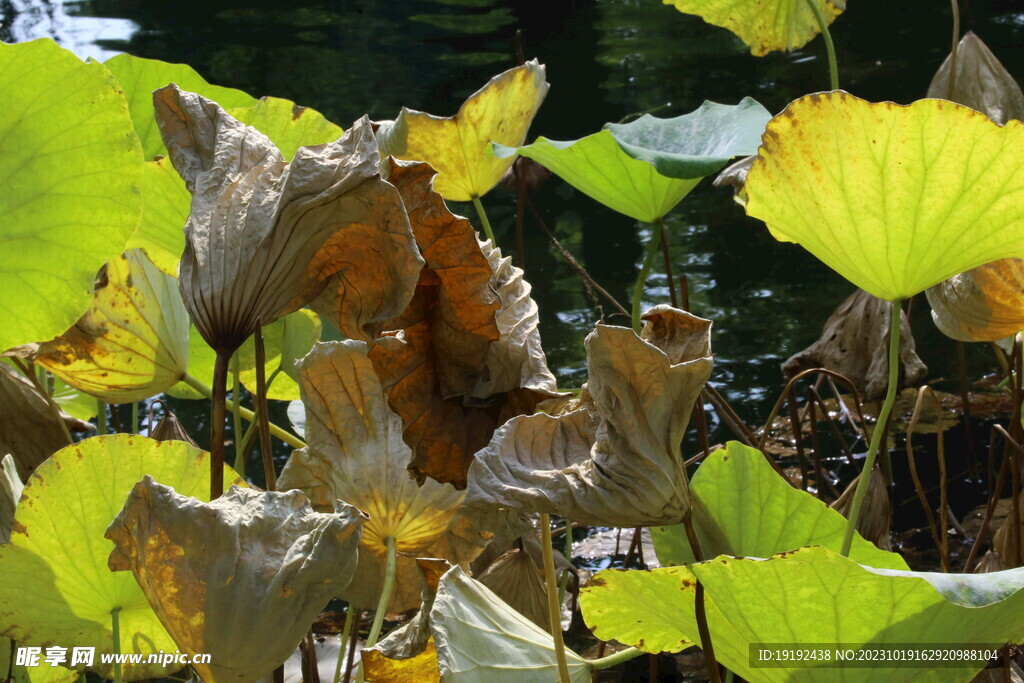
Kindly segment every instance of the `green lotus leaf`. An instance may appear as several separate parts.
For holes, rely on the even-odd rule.
[[[483,584],[471,578],[458,566],[446,573],[442,579],[430,614],[430,626],[433,633],[442,680],[456,680],[466,683],[519,683],[523,681],[553,681],[559,677],[551,635],[507,605]],[[570,681],[583,683],[591,681],[591,669],[586,661],[570,650],[566,649]]]
[[[185,90],[197,93],[215,101],[225,108],[251,107],[257,104],[257,99],[240,90],[210,84],[190,66],[142,58],[127,54],[120,54],[106,61],[105,65],[118,80],[127,99],[133,125],[143,147],[144,160],[152,160],[156,155],[166,156],[167,152],[156,123],[153,102],[153,91],[173,83]]]
[[[11,683],[74,683],[80,676],[79,672],[60,666],[51,666],[45,662],[45,649],[40,654],[40,665],[34,667],[14,666]],[[12,640],[0,636],[0,671],[6,676],[11,664],[10,660]],[[66,653],[70,656],[70,650]]]
[[[322,114],[311,108],[300,106],[289,100],[271,97],[262,97],[253,107],[239,108],[227,108],[227,113],[237,120],[256,129],[268,137],[277,147],[286,161],[291,161],[299,147],[316,145],[335,141],[343,135],[343,129],[325,118]]]
[[[68,385],[57,377],[53,377],[53,390],[51,395],[62,410],[74,418],[87,422],[97,416],[97,403],[95,398]]]
[[[715,451],[701,464],[691,481],[691,492],[694,499],[693,522],[705,556],[712,557],[723,554],[741,556],[764,557],[810,545],[819,545],[838,551],[841,547],[847,519],[814,496],[791,486],[768,463],[759,450],[730,441],[725,448]],[[694,561],[683,525],[652,528],[650,533],[661,565],[689,564]],[[884,552],[857,535],[851,550],[851,558],[863,564],[894,569],[910,569],[897,553]]]
[[[448,201],[465,201],[484,195],[494,187],[513,163],[512,159],[494,158],[486,153],[490,140],[509,146],[522,145],[530,125],[548,90],[544,66],[533,60],[524,64],[497,75],[464,102],[454,117],[442,117],[404,108],[395,121],[381,122],[378,132],[378,142],[382,155],[404,160],[426,162],[438,172],[433,188]]]
[[[100,653],[112,652],[111,611],[120,607],[121,652],[147,653],[177,649],[131,574],[110,572],[107,562],[112,546],[103,535],[137,482],[148,473],[186,496],[209,500],[208,454],[183,442],[157,442],[140,436],[120,434],[90,438],[62,449],[38,467],[26,486],[16,514],[10,545],[0,547],[0,564],[4,579],[0,584],[0,633],[20,642],[43,645],[97,647],[97,655],[91,669],[110,678],[113,667],[100,664]],[[125,664],[125,678],[136,679],[165,675],[169,670],[154,664]],[[245,485],[230,469],[225,467],[225,485]]]
[[[745,679],[755,681],[803,681],[826,680],[861,681],[969,681],[986,663],[954,668],[933,668],[937,662],[922,661],[918,667],[886,668],[752,668],[750,658],[751,643],[835,643],[850,646],[914,643],[999,644],[1024,641],[1024,624],[1019,617],[1024,601],[1024,568],[984,574],[945,574],[875,569],[861,565],[826,548],[809,547],[763,560],[725,557],[688,567],[672,567],[645,572],[610,570],[599,573],[580,594],[584,619],[599,637],[636,645],[647,652],[676,651],[697,637],[694,609],[694,576],[704,585],[709,627],[719,662]]]
[[[674,5],[681,12],[699,16],[709,23],[730,30],[744,41],[750,48],[753,55],[762,56],[772,51],[786,51],[798,49],[814,38],[821,30],[812,10],[805,0],[662,0],[666,4]],[[814,0],[820,9],[827,25],[846,9],[846,0]]]
[[[267,399],[290,401],[299,399],[298,371],[295,364],[306,355],[320,338],[322,326],[319,316],[310,310],[300,309],[263,328],[265,359],[265,373],[267,384]],[[256,390],[256,374],[255,341],[251,338],[239,349],[240,379],[246,389],[255,394]]]
[[[0,224],[0,289],[4,294],[0,309],[0,349],[52,338],[69,328],[88,307],[96,271],[106,262],[121,253],[140,218],[141,150],[130,121],[127,105],[115,79],[102,64],[85,63],[47,38],[20,44],[0,44],[0,95],[6,112],[0,124]]]
[[[747,213],[764,221],[777,240],[797,242],[857,286],[888,302],[904,299],[958,273],[1003,258],[1024,256],[1024,162],[1018,152],[1024,145],[1024,124],[1013,120],[1001,127],[979,112],[942,100],[920,100],[908,106],[867,102],[840,90],[801,97],[768,124],[758,156],[746,179]]]
[[[754,154],[770,114],[754,100],[746,97],[738,106],[706,102],[694,112],[670,119],[660,119],[647,115],[629,124],[607,124],[602,131],[574,141],[553,141],[542,137],[530,145],[513,148],[494,143],[493,151],[498,158],[507,158],[519,153],[538,162],[590,197],[621,213],[641,221],[652,222],[665,215],[706,176],[717,171],[733,157]]]
[[[185,237],[183,227],[188,217],[191,197],[183,181],[165,157],[143,163],[142,188],[144,203],[142,217],[137,230],[128,241],[127,248],[142,248],[155,265],[169,275],[177,276],[178,263],[185,247]]]

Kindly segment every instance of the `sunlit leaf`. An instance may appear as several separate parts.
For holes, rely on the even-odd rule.
[[[364,117],[336,143],[302,148],[289,164],[268,138],[228,116],[217,104],[171,85],[155,93],[157,118],[172,161],[194,196],[185,230],[187,243],[179,270],[184,303],[201,334],[210,346],[222,354],[236,350],[260,324],[266,325],[303,306],[326,289],[339,308],[338,327],[349,337],[372,338],[377,325],[405,310],[422,264],[397,190],[379,177],[379,155],[369,121]]]
[[[209,653],[211,662],[191,664],[203,681],[253,681],[270,672],[290,656],[323,606],[349,583],[354,569],[363,516],[353,507],[338,500],[333,514],[315,513],[301,492],[261,492],[235,487],[210,504],[180,494],[147,475],[137,483],[105,534],[117,547],[110,555],[111,570],[130,570],[179,649],[191,655]]]
[[[197,93],[218,103],[223,107],[250,107],[256,104],[257,100],[240,90],[210,84],[190,66],[143,58],[128,54],[119,54],[106,61],[105,65],[117,79],[127,98],[133,125],[139,138],[142,142],[145,161],[152,160],[155,155],[167,155],[154,115],[153,91],[173,83],[184,90]]]
[[[32,667],[14,666],[11,683],[74,683],[80,678],[80,673],[61,666],[51,666],[45,663],[45,649],[40,654],[40,666]],[[0,672],[8,673],[11,663],[10,656],[12,651],[11,647],[12,643],[8,638],[0,637]],[[26,644],[18,643],[16,647],[24,646]]]
[[[1002,128],[980,113],[943,100],[920,100],[908,106],[867,102],[841,91],[804,96],[769,123],[758,158],[746,178],[747,214],[764,220],[776,239],[797,242],[860,288],[884,300],[895,301],[909,297],[953,275],[1001,258],[1024,256],[1024,158],[1014,150],[1024,145],[1024,124],[1012,121]]]
[[[813,12],[805,0],[662,0],[666,4],[674,5],[682,13],[699,15],[708,23],[728,29],[742,39],[750,48],[753,55],[762,56],[772,51],[791,51],[804,46],[821,31]],[[827,25],[846,9],[846,0],[814,0],[820,9]]]
[[[120,254],[139,221],[142,207],[138,188],[142,170],[140,146],[132,128],[127,105],[115,79],[102,64],[86,64],[47,38],[25,43],[0,44],[0,96],[6,112],[0,124],[0,226],[0,291],[4,292],[0,307],[0,352],[16,345],[49,339],[67,330],[88,307],[95,273],[104,263]]]
[[[956,57],[956,73],[954,79],[952,72],[952,54],[946,58],[933,78],[927,93],[928,97],[946,99],[969,107],[983,113],[997,123],[1004,124],[1011,119],[1024,120],[1024,93],[1014,78],[977,35],[969,30],[959,42]]]
[[[152,161],[144,162],[141,186],[144,200],[142,217],[137,230],[128,241],[127,248],[142,248],[156,266],[169,275],[177,276],[178,264],[185,246],[184,226],[187,221],[191,197],[182,180],[165,157]]]
[[[314,312],[304,309],[300,309],[263,328],[264,344],[266,360],[265,373],[269,386],[266,394],[268,399],[290,401],[298,399],[300,394],[297,379],[298,373],[295,363],[307,354],[321,336],[321,321]],[[255,395],[256,388],[255,341],[251,338],[239,350],[240,376],[243,386]]]
[[[1003,259],[971,270],[953,277],[927,290],[927,297],[932,309],[932,317],[937,327],[946,335],[962,341],[993,341],[1011,336],[1024,329],[1024,261],[1017,259]]]
[[[443,576],[431,613],[431,622],[442,679],[463,681],[467,683],[519,683],[524,680],[553,681],[559,678],[552,636],[505,604],[485,586],[469,577],[461,568],[455,567]],[[591,681],[591,669],[581,657],[567,648],[566,653],[571,682],[584,683]]]
[[[106,563],[112,546],[102,536],[138,480],[147,474],[158,477],[183,494],[206,500],[209,493],[208,454],[181,442],[157,442],[140,436],[122,434],[90,438],[61,450],[39,467],[30,479],[15,515],[15,528],[10,545],[0,547],[0,562],[5,578],[0,584],[0,632],[19,642],[98,648],[92,670],[111,678],[112,666],[100,662],[100,654],[112,652],[111,610],[120,608],[121,651],[144,653],[175,650],[175,644],[157,618],[132,575],[110,572]],[[176,668],[144,663],[124,665],[126,679],[135,679],[165,675]],[[231,470],[225,467],[225,482],[243,484]]]
[[[610,570],[599,573],[580,594],[584,618],[599,637],[635,645],[648,652],[677,651],[698,635],[694,613],[694,574],[704,586],[708,621],[718,661],[747,680],[786,681],[842,680],[847,681],[969,681],[987,662],[955,668],[938,668],[935,659],[895,668],[854,666],[839,668],[752,668],[749,645],[756,643],[837,643],[857,650],[858,645],[953,643],[996,645],[1024,640],[1024,626],[1019,617],[1024,601],[1024,569],[985,574],[944,574],[874,569],[862,566],[825,548],[812,547],[778,555],[768,560],[723,557],[697,565],[657,569],[647,572]]]
[[[193,323],[189,330],[188,358],[187,365],[189,375],[208,387],[212,386],[216,357],[216,352],[208,345]],[[205,399],[206,395],[198,391],[184,382],[179,382],[164,392],[173,397],[187,399]]]
[[[300,384],[307,413],[306,437],[309,447],[294,452],[279,480],[280,489],[299,488],[306,492],[318,509],[330,508],[335,500],[346,500],[370,515],[365,523],[358,566],[352,584],[338,594],[353,605],[375,604],[382,588],[386,559],[387,537],[394,537],[398,554],[395,591],[388,608],[392,613],[418,606],[424,585],[415,557],[443,558],[455,563],[472,561],[491,537],[479,531],[457,511],[464,495],[450,485],[428,480],[420,486],[405,472],[412,453],[402,439],[402,421],[387,404],[384,390],[367,355],[366,343],[351,340],[317,344],[300,365]]]
[[[88,421],[97,416],[97,402],[93,397],[72,387],[56,377],[53,377],[53,389],[51,396],[61,409],[72,417],[82,421]]]
[[[395,121],[382,123],[378,135],[382,155],[391,155],[399,159],[428,162],[438,173],[434,188],[447,200],[466,201],[485,194],[493,188],[512,164],[512,160],[487,156],[487,144],[492,141],[509,146],[522,145],[531,123],[548,90],[544,66],[533,60],[496,76],[464,102],[454,117],[442,117],[404,108]]]
[[[514,418],[498,430],[488,446],[477,454],[469,472],[466,507],[484,507],[555,513],[583,524],[628,527],[678,523],[691,504],[680,446],[694,404],[711,373],[710,322],[664,305],[650,309],[643,317],[646,322],[642,338],[628,328],[600,325],[586,339],[589,375],[582,398],[572,408],[554,417],[543,412]]]
[[[237,120],[256,129],[268,137],[277,147],[286,161],[291,161],[300,147],[317,145],[334,141],[340,138],[344,132],[342,128],[329,121],[316,110],[298,105],[289,100],[271,97],[263,97],[252,107],[234,108],[230,105],[221,104],[227,108],[227,113]]]
[[[838,551],[841,547],[847,519],[814,496],[791,486],[770,466],[761,451],[730,441],[726,448],[715,451],[700,466],[691,481],[694,509],[693,523],[705,557],[713,557],[723,554],[741,556],[764,557],[810,545],[818,545]],[[692,563],[693,558],[683,525],[651,528],[651,535],[661,565]],[[850,557],[857,562],[876,567],[909,569],[899,554],[881,551],[857,535],[852,546]]]
[[[752,154],[757,149],[763,129],[771,116],[757,101],[745,97],[737,106],[706,102],[693,112],[670,119],[661,119],[648,115],[628,124],[606,124],[604,130],[578,140],[563,142],[539,138],[532,144],[516,148],[494,144],[494,154],[500,158],[509,158],[518,153],[538,162],[590,197],[621,213],[641,221],[652,222],[666,214],[706,176],[716,172],[733,157]]]
[[[376,683],[439,683],[440,679],[436,648],[432,637],[423,652],[409,658],[401,659],[394,659],[386,657],[378,651],[370,650],[363,650],[361,657],[366,673],[367,679]]]
[[[34,360],[73,387],[110,403],[129,403],[161,393],[178,382],[187,370],[189,321],[179,293],[177,280],[156,268],[141,250],[130,250],[109,262],[101,273],[90,308],[78,322],[63,335],[40,345],[33,356]]]

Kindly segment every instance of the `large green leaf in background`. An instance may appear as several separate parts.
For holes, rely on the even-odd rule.
[[[306,309],[300,309],[263,328],[265,359],[265,371],[267,383],[267,399],[292,401],[300,398],[296,362],[304,357],[320,339],[322,324],[318,314]],[[241,383],[252,393],[256,394],[256,375],[255,342],[251,336],[238,351]]]
[[[89,306],[95,274],[104,263],[119,254],[138,224],[142,206],[139,189],[142,156],[124,98],[116,81],[102,64],[86,64],[47,38],[17,45],[0,44],[0,100],[5,108],[0,127],[0,248],[0,351],[21,344],[47,340],[67,330]]]
[[[338,140],[343,134],[343,129],[328,120],[316,110],[298,105],[289,100],[264,96],[254,106],[245,108],[231,108],[226,105],[227,113],[241,122],[253,127],[271,139],[281,152],[286,161],[291,161],[299,147],[317,145]]]
[[[985,662],[972,667],[934,668],[935,661],[923,661],[913,668],[752,668],[748,648],[754,643],[832,643],[848,645],[912,643],[993,644],[1024,641],[1024,589],[1024,568],[984,574],[940,574],[866,568],[823,547],[809,547],[764,560],[724,557],[696,565],[641,571],[606,570],[598,574],[581,593],[582,615],[598,637],[632,644],[648,652],[679,651],[698,636],[694,610],[694,575],[705,586],[708,623],[719,662],[749,681],[970,681]]]
[[[502,159],[517,153],[535,160],[587,195],[617,211],[641,221],[652,222],[666,214],[706,176],[720,169],[731,157],[752,155],[756,150],[762,133],[771,116],[759,103],[746,97],[737,106],[706,102],[694,112],[669,119],[660,119],[648,115],[628,124],[606,124],[604,130],[575,141],[554,141],[541,137],[532,144],[514,148],[493,143],[494,154]]]
[[[177,277],[177,267],[185,245],[184,226],[189,214],[191,196],[181,178],[176,172],[168,159],[162,158],[154,161],[147,161],[143,164],[142,187],[144,206],[142,217],[137,230],[128,241],[127,248],[142,248],[153,263],[167,274]]]
[[[112,667],[99,665],[99,654],[112,651],[111,610],[120,607],[121,650],[127,652],[173,651],[177,648],[160,623],[131,573],[111,573],[106,563],[113,546],[103,535],[137,482],[147,473],[184,495],[209,500],[208,454],[180,441],[157,442],[140,436],[120,434],[90,438],[62,449],[37,468],[27,485],[15,514],[15,528],[9,545],[0,546],[0,633],[27,645],[94,646],[98,649],[93,669],[109,677]],[[125,665],[125,678],[145,678],[168,673],[163,666]],[[232,484],[245,485],[230,468],[225,468],[225,488]]]
[[[726,448],[715,451],[700,466],[690,482],[694,501],[693,522],[705,557],[724,555],[764,557],[810,545],[819,545],[838,551],[841,547],[847,519],[812,495],[793,487],[770,466],[761,451],[730,441]],[[659,561],[664,565],[690,563],[694,561],[683,525],[651,528],[651,534]],[[894,569],[910,569],[900,555],[880,550],[857,534],[851,550],[851,558],[863,564]]]

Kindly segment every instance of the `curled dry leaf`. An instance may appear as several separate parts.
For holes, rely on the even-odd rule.
[[[546,363],[539,336],[537,308],[522,272],[488,243],[479,243],[470,222],[449,212],[440,196],[431,189],[432,170],[425,164],[392,163],[388,179],[398,187],[408,210],[413,232],[427,262],[411,304],[404,314],[385,325],[394,338],[374,346],[369,355],[388,394],[389,405],[403,420],[405,441],[414,451],[409,468],[421,482],[427,477],[463,488],[473,454],[487,443],[496,427],[514,415],[531,412],[539,401],[556,394],[555,380]]]
[[[985,114],[992,120],[1001,125],[1012,119],[1024,120],[1024,93],[1013,77],[979,37],[969,30],[958,43],[954,79],[952,55],[947,56],[932,80],[927,93],[927,97],[946,99],[969,107]]]
[[[1024,262],[1020,259],[1002,259],[954,276],[927,290],[926,294],[932,309],[932,318],[938,328],[948,336],[961,341],[994,341],[1011,336],[1024,329]]]
[[[886,551],[891,551],[891,535],[892,507],[887,486],[880,467],[876,465],[872,472],[871,479],[857,526],[857,532],[865,539],[873,543],[880,549]],[[847,518],[852,508],[853,497],[859,477],[848,486],[843,493],[831,506]]]
[[[149,437],[157,441],[182,441],[198,448],[198,445],[188,433],[184,426],[173,412],[164,405],[165,413],[150,431]]]
[[[388,610],[399,611],[418,606],[424,583],[414,558],[427,556],[446,559],[454,563],[471,561],[491,538],[457,512],[464,494],[448,485],[426,480],[420,487],[405,472],[412,451],[402,440],[402,421],[387,404],[384,390],[367,355],[366,343],[351,340],[317,344],[299,365],[299,382],[306,409],[306,437],[309,447],[294,452],[279,479],[279,487],[304,489],[317,508],[331,507],[338,498],[354,505],[370,515],[364,527],[358,566],[353,582],[338,595],[354,605],[375,605],[382,587],[387,555],[387,537],[394,537],[398,554],[395,590]]]
[[[888,383],[888,358],[887,353],[892,304],[858,289],[846,299],[830,316],[825,323],[821,336],[814,344],[789,358],[782,366],[783,373],[790,377],[806,369],[824,368],[840,373],[852,381],[865,400],[877,399],[885,394]],[[905,386],[917,386],[924,378],[928,369],[917,354],[913,336],[906,314],[901,312],[900,360],[902,374],[901,383]]]
[[[656,306],[643,315],[645,323],[642,338],[627,328],[599,325],[586,339],[589,379],[576,410],[553,416],[542,413],[514,418],[497,431],[489,445],[477,455],[469,473],[466,506],[495,507],[554,513],[584,524],[631,527],[679,523],[691,503],[680,447],[694,402],[711,373],[710,322],[667,306]]]
[[[507,552],[497,559],[478,579],[481,583],[489,588],[508,605],[543,629],[550,632],[550,620],[546,599],[546,589],[537,566],[529,554],[521,548],[516,548]]]
[[[398,192],[380,177],[377,146],[369,121],[364,116],[337,142],[299,149],[289,164],[266,136],[232,118],[216,103],[171,85],[154,92],[157,119],[171,159],[193,196],[186,232],[186,247],[180,265],[180,286],[185,305],[206,342],[218,352],[233,352],[261,324],[266,325],[322,295],[322,306],[348,337],[373,338],[378,323],[394,317],[407,306],[422,264]]]
[[[182,379],[188,367],[189,320],[180,295],[176,279],[158,269],[140,249],[132,249],[106,264],[99,274],[90,307],[72,328],[56,339],[39,345],[32,358],[71,386],[107,402],[116,404],[133,402],[164,392]]]
[[[105,535],[117,545],[108,561],[112,570],[131,570],[164,627],[184,653],[210,653],[211,663],[192,665],[206,683],[246,682],[258,679],[288,658],[319,611],[348,584],[354,572],[363,517],[354,507],[339,502],[333,514],[314,513],[302,492],[258,492],[233,486],[226,494],[209,504],[181,495],[147,475],[136,485]]]

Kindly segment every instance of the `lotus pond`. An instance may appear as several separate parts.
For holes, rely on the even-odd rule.
[[[1024,636],[1022,337],[1024,326],[1024,112],[1021,10],[995,2],[908,2],[899,14],[868,0],[694,0],[576,3],[425,2],[162,8],[129,2],[1,3],[0,264],[0,676],[9,681],[268,681],[1019,680]]]

